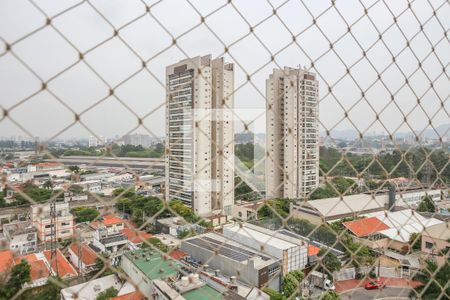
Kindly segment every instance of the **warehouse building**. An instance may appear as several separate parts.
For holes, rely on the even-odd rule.
[[[242,244],[253,249],[257,250],[274,257],[280,259],[282,264],[281,268],[282,274],[286,274],[291,271],[295,270],[304,269],[308,262],[308,243],[304,240],[300,239],[254,225],[247,223],[224,225],[223,230],[224,236],[234,241]]]
[[[237,279],[243,282],[259,288],[269,287],[279,291],[281,277],[280,266],[280,260],[275,258],[251,249],[229,239],[219,234],[211,232],[183,240],[180,248],[187,253],[196,261],[200,264],[206,264],[210,267],[218,270],[227,276],[236,276]]]

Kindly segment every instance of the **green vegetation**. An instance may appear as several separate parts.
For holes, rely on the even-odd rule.
[[[422,237],[420,233],[412,233],[408,242],[408,243],[413,251],[419,251],[421,250],[422,238]]]
[[[383,152],[377,155],[377,161],[373,162],[375,156],[368,154],[360,155],[348,153],[344,156],[337,148],[320,147],[320,166],[321,170],[331,176],[344,176],[355,177],[359,173],[371,176],[378,179],[385,179],[389,177],[387,173],[392,173],[389,178],[400,177],[410,177],[412,171],[417,172],[417,178],[423,182],[427,182],[427,168],[423,167],[428,158],[439,172],[443,170],[439,176],[446,183],[450,183],[450,166],[445,164],[448,162],[448,153],[444,150],[434,150],[432,153],[430,149],[423,147],[417,147],[407,151],[395,150],[391,152]],[[436,179],[437,174],[433,167],[429,178],[432,182]]]
[[[317,188],[310,196],[309,199],[313,200],[326,198],[337,197],[341,194],[342,195],[350,195],[355,194],[360,192],[360,191],[355,181],[349,178],[346,178],[338,176],[333,178],[322,187]]]
[[[318,256],[321,262],[321,264],[319,268],[319,271],[324,272],[332,276],[333,272],[338,271],[340,270],[342,265],[340,261],[336,255],[330,251],[329,250],[323,248],[319,251]]]
[[[109,288],[102,292],[97,295],[96,300],[107,300],[116,297],[118,294],[118,290],[113,287],[109,287]]]
[[[170,208],[179,216],[183,217],[188,223],[197,223],[201,226],[206,227],[211,227],[212,225],[211,223],[201,219],[201,218],[192,211],[192,209],[187,206],[180,201],[178,200],[171,200],[169,203]]]
[[[140,227],[145,221],[147,217],[152,217],[159,213],[158,218],[167,217],[173,215],[172,211],[178,216],[183,217],[188,223],[197,223],[204,227],[211,227],[210,223],[203,220],[197,215],[187,206],[178,200],[172,200],[168,203],[171,210],[165,209],[163,201],[161,199],[154,197],[146,197],[136,194],[132,189],[125,190],[120,188],[113,191],[114,196],[122,195],[117,201],[115,206],[118,211],[129,214],[131,215],[134,222]]]
[[[17,294],[24,284],[31,281],[30,270],[31,270],[30,266],[27,261],[23,260],[18,264],[11,268],[10,273],[6,278],[9,278],[4,282],[0,282],[0,299],[2,300],[11,299]]]
[[[38,203],[43,203],[50,199],[51,197],[56,195],[58,193],[48,188],[39,188],[31,183],[25,183],[22,188],[22,192],[32,199]],[[16,206],[19,205],[30,204],[30,201],[21,194],[16,192],[15,195],[15,201],[9,204],[6,203],[4,199],[4,195],[0,195],[0,207]]]
[[[275,199],[271,200],[267,200],[263,206],[258,210],[258,217],[259,219],[264,218],[276,218],[279,216],[283,218],[285,218],[289,215],[290,207],[290,203],[294,201],[293,200],[285,199]]]
[[[319,300],[339,300],[341,299],[339,295],[334,291],[329,291],[322,293],[319,298]]]
[[[239,176],[235,176],[235,188],[234,193],[235,199],[249,201],[254,201],[260,199],[260,197],[259,193],[255,192],[243,181],[241,179]]]
[[[283,277],[282,287],[283,293],[284,296],[290,299],[292,299],[299,295],[300,295],[300,286],[301,282],[304,278],[304,275],[302,271],[298,270],[295,270],[290,272]]]
[[[29,297],[23,297],[24,299],[27,298],[31,297],[35,300],[57,300],[61,299],[60,295],[61,287],[65,285],[64,284],[63,280],[58,277],[52,276],[48,278],[48,283],[36,294],[29,295]]]
[[[93,208],[89,207],[76,207],[71,210],[71,213],[75,216],[76,220],[76,222],[80,223],[81,222],[89,222],[93,220],[99,216],[99,211]]]
[[[264,158],[264,149],[260,145],[251,143],[248,143],[244,144],[235,144],[235,156],[239,158],[248,169],[252,169],[254,166],[255,160],[257,161],[263,158]]]
[[[168,246],[164,245],[161,241],[161,240],[156,237],[151,237],[146,241],[149,243],[144,242],[142,246],[142,248],[147,248],[152,246],[153,247],[163,252],[167,253],[169,250]]]
[[[59,150],[52,150],[52,155],[56,157],[63,156],[106,156],[129,157],[154,158],[158,158],[163,156],[164,152],[164,144],[159,143],[148,148],[145,148],[141,146],[125,145],[121,145],[113,144],[110,151],[105,148],[85,147],[81,147],[77,149]]]
[[[415,297],[426,300],[439,299],[449,299],[450,291],[450,285],[447,284],[450,280],[450,260],[447,256],[446,262],[441,266],[439,266],[431,260],[427,260],[423,269],[416,273],[412,280],[417,280],[423,283],[423,285],[416,287],[410,294],[411,297]],[[429,281],[431,277],[433,280]]]
[[[154,197],[146,197],[136,194],[132,188],[126,190],[122,188],[119,188],[113,191],[113,195],[117,197],[117,196],[121,195],[117,201],[115,205],[116,209],[121,212],[131,215],[132,220],[138,225],[136,226],[141,226],[145,221],[146,217],[152,217],[164,208],[164,205],[161,199]]]
[[[426,196],[422,198],[422,200],[418,206],[417,209],[418,212],[429,212],[433,213],[437,210],[436,209],[435,205],[431,197],[427,196]]]

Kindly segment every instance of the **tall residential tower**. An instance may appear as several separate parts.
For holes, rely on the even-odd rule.
[[[191,58],[179,62],[166,68],[166,148],[166,199],[178,199],[192,207],[194,212],[203,216],[207,216],[214,212],[231,213],[234,202],[234,134],[232,110],[233,106],[234,76],[233,64],[226,64],[223,58],[211,59],[211,55]]]
[[[318,82],[314,74],[302,69],[296,69],[286,67],[282,70],[276,68],[266,81],[266,110],[266,149],[267,153],[266,162],[266,195],[270,198],[302,198],[315,189],[319,183],[319,161],[318,94]]]

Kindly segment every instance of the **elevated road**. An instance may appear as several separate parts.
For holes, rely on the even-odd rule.
[[[113,167],[125,167],[135,169],[159,169],[163,170],[165,166],[164,158],[147,158],[125,157],[113,157],[91,156],[65,156],[58,158],[44,160],[50,162],[57,162],[61,163],[65,165],[88,165],[92,166]]]

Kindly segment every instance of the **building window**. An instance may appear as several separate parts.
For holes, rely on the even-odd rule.
[[[433,247],[433,243],[427,242],[426,241],[425,246],[427,249],[432,249]]]

